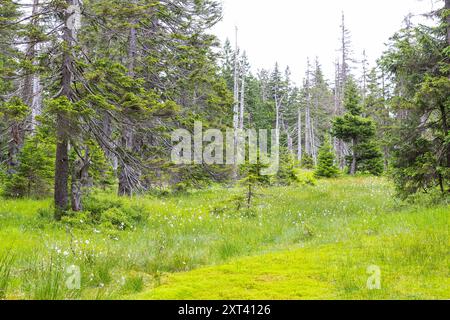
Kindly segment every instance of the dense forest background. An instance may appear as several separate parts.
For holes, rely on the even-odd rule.
[[[334,177],[340,174],[389,175],[395,181],[399,194],[405,197],[420,192],[449,195],[450,185],[450,0],[442,1],[442,9],[423,14],[433,22],[433,26],[407,24],[391,38],[385,52],[374,67],[369,66],[366,58],[357,61],[355,52],[363,52],[364,48],[353,48],[343,14],[341,29],[336,31],[340,46],[334,79],[326,79],[319,60],[312,57],[299,87],[288,69],[276,64],[272,69],[253,72],[243,47],[228,41],[222,45],[209,31],[221,18],[221,5],[215,0],[130,0],[36,0],[30,1],[0,0],[0,189],[2,196],[10,198],[43,198],[54,195],[55,217],[58,221],[69,211],[83,211],[83,198],[94,188],[114,189],[121,197],[143,192],[180,191],[216,183],[228,185],[243,181],[250,189],[253,184],[289,184],[298,179],[292,171],[299,167],[315,171],[317,177]],[[181,128],[193,131],[195,121],[202,121],[204,128],[280,129],[281,151],[281,168],[275,177],[260,177],[254,167],[245,164],[239,168],[222,165],[174,165],[170,159],[172,144],[171,131]]]

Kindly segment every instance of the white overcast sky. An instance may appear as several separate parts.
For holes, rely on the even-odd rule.
[[[441,7],[442,3],[436,0],[279,0],[222,0],[224,8],[224,19],[212,31],[223,41],[228,38],[234,43],[234,29],[236,25],[239,30],[238,41],[241,49],[246,51],[254,71],[260,68],[272,68],[275,62],[279,63],[283,70],[287,64],[291,68],[293,80],[297,83],[301,83],[305,70],[307,57],[313,59],[318,56],[328,78],[332,80],[334,72],[334,63],[338,54],[341,18],[341,11],[345,12],[347,28],[351,31],[353,51],[356,59],[361,59],[363,49],[365,49],[372,67],[384,50],[384,45],[392,35],[402,27],[402,22],[409,13],[416,14],[424,13]]]

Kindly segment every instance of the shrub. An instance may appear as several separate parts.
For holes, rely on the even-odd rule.
[[[383,156],[378,145],[373,140],[368,142],[360,144],[357,149],[358,157],[358,171],[363,172],[368,172],[372,175],[379,176],[383,173],[384,169]]]
[[[301,168],[306,169],[314,169],[315,166],[314,161],[314,160],[310,155],[304,154],[302,157],[301,164]]]
[[[298,180],[295,169],[296,165],[295,161],[292,155],[291,155],[287,153],[286,154],[282,154],[280,158],[280,166],[277,175],[277,183],[281,185],[290,185],[298,182]]]
[[[319,151],[318,160],[318,164],[315,172],[315,176],[318,177],[330,178],[338,176],[339,170],[335,164],[335,155],[332,147],[329,141],[327,139]]]
[[[120,230],[126,230],[134,228],[133,223],[133,219],[127,215],[124,211],[118,208],[112,208],[103,212],[101,215],[101,221],[100,225],[109,228],[109,229],[114,228]]]
[[[90,227],[98,227],[108,232],[112,235],[116,236],[117,234],[111,231],[118,231],[133,230],[136,226],[145,221],[147,217],[144,208],[137,206],[128,206],[118,199],[112,199],[105,200],[92,197],[88,197],[85,202],[85,210],[80,212],[68,211],[61,221],[75,228],[84,229]]]
[[[35,135],[30,137],[26,140],[23,148],[19,156],[19,165],[16,173],[5,177],[3,195],[10,198],[19,198],[24,197],[43,198],[51,195],[53,183],[54,155],[54,143],[46,137],[43,133],[38,131]]]
[[[316,179],[313,171],[307,170],[298,169],[296,173],[298,181],[300,185],[307,185],[314,186],[317,184],[317,180]]]

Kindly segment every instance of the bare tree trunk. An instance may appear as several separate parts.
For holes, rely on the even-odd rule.
[[[341,102],[340,95],[341,90],[340,87],[340,62],[336,60],[335,67],[335,78],[334,99],[334,104],[333,117],[339,116],[340,112],[340,106]],[[340,141],[335,136],[333,139],[333,145],[337,159],[338,163],[342,170],[341,163],[341,156],[342,158],[340,147]]]
[[[69,145],[67,129],[69,125],[69,121],[64,113],[60,112],[57,116],[56,124],[57,132],[56,158],[55,167],[55,183],[54,198],[56,211],[55,217],[58,221],[68,208],[69,201],[68,196],[69,165],[68,146]]]
[[[342,115],[344,111],[344,107],[343,102],[345,89],[349,75],[350,71],[350,56],[349,58],[350,46],[348,32],[345,22],[345,16],[342,12],[341,38],[341,60],[339,71],[339,101],[338,115]],[[343,141],[338,138],[338,148],[337,152],[340,164],[340,168],[342,169],[345,167],[347,144]]]
[[[287,132],[287,136],[288,150],[290,155],[294,155],[294,152],[293,141],[292,137],[289,132]]]
[[[82,201],[83,190],[88,186],[89,178],[89,171],[90,159],[89,150],[86,146],[84,155],[79,155],[79,157],[73,164],[71,182],[71,203],[72,211],[78,212],[83,210]]]
[[[72,174],[71,179],[71,205],[72,211],[77,212],[81,211],[83,210],[82,203],[82,183],[81,178],[83,167],[83,161],[80,159],[78,159],[73,162]]]
[[[312,154],[315,166],[317,163],[317,157],[316,142],[315,129],[314,118],[312,118],[311,121],[311,134],[312,150]]]
[[[357,162],[356,145],[356,140],[354,139],[352,139],[352,163],[350,171],[351,176],[356,174],[357,166]]]
[[[240,116],[239,123],[239,127],[240,129],[244,129],[244,125],[245,109],[245,74],[244,65],[242,69],[241,88],[241,92],[240,107],[239,118]]]
[[[233,118],[233,122],[234,136],[233,147],[234,159],[232,175],[232,179],[236,181],[238,179],[238,175],[237,154],[238,137],[239,121],[239,82],[238,71],[239,67],[238,60],[239,56],[238,55],[238,30],[237,26],[235,30],[236,34],[235,43],[234,66],[234,97]]]
[[[11,175],[15,174],[19,165],[18,155],[23,145],[23,140],[24,136],[23,131],[23,123],[14,119],[10,129],[10,136],[8,146],[7,170],[7,174]]]
[[[308,58],[307,65],[307,76],[305,89],[306,91],[306,96],[305,119],[305,153],[309,156],[313,155],[312,154],[312,150],[311,145],[312,147],[311,138],[312,138],[311,133],[311,102],[312,98],[311,93],[311,84],[310,73],[311,75],[310,66],[310,62]]]
[[[294,156],[294,153],[293,140],[288,126],[284,120],[280,121],[282,122],[283,129],[287,136],[287,145],[288,151],[291,156]]]
[[[19,165],[19,161],[18,157],[24,142],[27,129],[27,122],[32,123],[31,119],[24,119],[22,120],[13,120],[11,124],[8,147],[7,170],[8,174],[12,174],[16,173],[17,168]],[[31,108],[33,107],[34,85],[34,74],[29,70],[25,70],[26,74],[25,73],[22,89],[22,99],[25,104]],[[29,44],[26,49],[25,54],[25,59],[33,63],[35,55],[35,42],[33,39],[29,39]],[[37,13],[38,0],[33,0],[32,17]],[[36,25],[36,17],[31,20],[31,25]]]
[[[29,119],[29,126],[24,129],[33,131],[34,129],[36,116],[40,114],[41,110],[41,95],[40,80],[38,75],[33,70],[32,72],[28,71],[24,79],[24,85],[22,94],[24,103],[28,105],[31,109],[31,114]],[[31,65],[35,66],[37,63],[35,60],[36,56],[37,44],[35,39],[31,37],[28,41],[29,41],[25,54],[26,60],[30,62]],[[38,27],[38,20],[35,16],[38,14],[39,6],[39,0],[33,0],[32,15],[33,17],[30,22],[33,27]]]
[[[70,124],[66,112],[61,111],[57,114],[56,121],[56,135],[57,139],[56,150],[55,175],[54,197],[55,207],[55,219],[60,220],[63,214],[68,208],[69,200],[68,191],[69,169],[69,132]],[[73,101],[73,94],[72,89],[73,77],[72,66],[73,62],[72,49],[76,34],[74,29],[69,27],[69,20],[71,17],[71,13],[65,12],[65,26],[63,30],[63,40],[64,46],[62,72],[61,84],[62,84],[61,96],[66,97],[69,101]],[[66,0],[67,7],[78,4],[77,0]]]
[[[350,47],[348,36],[348,31],[346,28],[345,20],[345,16],[343,12],[342,14],[341,37],[341,46],[342,44],[341,53],[342,57],[341,66],[341,73],[340,78],[341,84],[340,89],[341,87],[341,97],[344,97],[343,93],[348,79],[350,66],[349,65],[349,49],[350,51],[349,45]]]
[[[302,115],[300,107],[298,110],[298,122],[297,126],[298,140],[297,157],[299,162],[301,163],[302,159],[303,152],[302,147]]]
[[[277,138],[277,141],[279,141],[280,131],[280,116],[281,102],[277,96],[275,96],[275,100],[276,114],[276,122],[275,126]]]
[[[362,70],[363,70],[362,81],[362,93],[363,103],[364,105],[366,101],[367,91],[367,66],[368,62],[366,52],[366,50],[364,50],[363,51]]]
[[[307,104],[305,112],[305,153],[310,156],[311,154],[311,143],[310,139],[311,135],[310,134],[310,111],[309,102],[307,102]]]

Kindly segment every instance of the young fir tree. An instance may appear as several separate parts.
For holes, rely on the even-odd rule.
[[[341,117],[337,117],[333,122],[333,135],[337,138],[351,144],[351,156],[349,157],[350,167],[350,174],[355,175],[357,171],[363,172],[363,167],[357,167],[365,163],[364,169],[373,174],[377,175],[381,174],[383,169],[382,156],[377,145],[373,142],[376,132],[375,122],[364,115],[364,109],[361,100],[359,90],[354,80],[350,78],[347,83],[345,90],[344,105],[347,112]]]
[[[296,161],[294,157],[294,154],[290,152],[286,148],[281,148],[280,153],[280,158],[279,169],[276,176],[277,184],[282,185],[291,185],[299,181],[296,174]]]
[[[24,197],[41,198],[50,196],[53,185],[53,181],[55,142],[46,130],[39,130],[33,135],[28,137],[25,141],[19,156],[19,164],[16,172],[5,179],[5,186],[3,192],[4,197],[17,198]]]
[[[319,150],[318,159],[318,163],[315,172],[315,176],[318,177],[328,178],[337,177],[339,173],[339,170],[335,164],[336,160],[334,150],[331,144],[327,138],[322,146]]]
[[[252,204],[254,199],[257,195],[257,189],[261,187],[270,185],[271,176],[262,174],[263,170],[267,169],[268,166],[264,164],[261,160],[259,153],[257,163],[253,164],[248,161],[243,165],[240,168],[242,178],[239,183],[245,188],[245,192],[244,197],[239,197],[238,202],[238,209],[244,207],[248,210],[251,209]],[[246,202],[243,207],[242,202]]]

